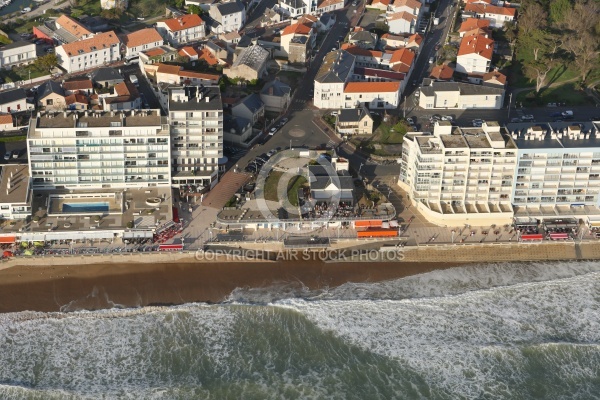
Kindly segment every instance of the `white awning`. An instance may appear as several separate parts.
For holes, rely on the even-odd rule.
[[[24,233],[20,234],[20,241],[30,242],[39,241],[45,241],[45,239],[46,233],[42,232],[27,232],[29,233]]]
[[[50,232],[45,235],[45,241],[56,240],[79,240],[102,239],[110,239],[114,238],[114,233],[111,231],[86,231],[84,232],[78,231],[74,232]]]
[[[123,235],[123,239],[127,239],[146,238],[153,238],[153,234],[154,235],[152,231],[144,230],[135,230],[137,231],[132,231],[124,232]]]

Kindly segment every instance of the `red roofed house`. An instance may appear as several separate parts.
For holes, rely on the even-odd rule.
[[[75,93],[92,94],[94,91],[93,83],[92,80],[86,77],[77,77],[62,82],[62,86],[66,95],[70,95]]]
[[[75,93],[69,95],[65,97],[65,104],[69,110],[87,110],[89,105],[89,101],[87,97],[83,94],[79,93]]]
[[[187,57],[190,61],[194,61],[199,59],[199,53],[196,49],[191,46],[185,46],[178,51],[178,54],[183,57]]]
[[[389,62],[390,69],[397,72],[405,73],[406,75],[410,75],[412,71],[414,66],[415,54],[412,50],[406,48],[402,48],[394,51]]]
[[[391,1],[389,0],[373,0],[371,4],[370,5],[366,5],[366,8],[370,8],[377,9],[383,11],[387,11],[389,4],[390,6]]]
[[[477,18],[487,19],[490,20],[491,27],[496,28],[502,28],[505,22],[510,22],[514,21],[516,13],[516,8],[493,6],[493,5],[477,3],[470,3],[465,6],[464,11],[466,13],[470,12],[477,16]]]
[[[395,35],[387,33],[382,35],[380,39],[380,43],[387,49],[391,49],[404,48],[404,47],[416,50],[420,48],[423,38],[419,33],[411,34],[405,34]]]
[[[445,64],[441,65],[436,65],[432,70],[430,74],[430,78],[437,80],[445,81],[449,81],[453,80],[454,69]]]
[[[157,22],[156,28],[163,38],[173,46],[177,46],[191,42],[197,41],[205,37],[205,23],[197,14],[187,14],[179,17]]]
[[[479,74],[484,74],[488,72],[490,68],[493,53],[494,41],[483,36],[469,36],[462,39],[458,52],[456,64],[456,71],[461,73],[470,74],[474,73]]]
[[[507,79],[505,75],[495,70],[488,73],[483,76],[482,83],[485,85],[489,86],[493,86],[504,87],[506,84]]]
[[[468,18],[462,22],[460,26],[458,32],[462,38],[467,32],[472,31],[478,29],[486,29],[490,27],[490,20],[486,19],[472,18]]]
[[[144,65],[144,67],[146,74],[153,77],[157,84],[162,83],[183,84],[181,83],[194,84],[215,85],[219,83],[220,75],[209,74],[183,70],[181,66],[157,63],[155,64],[150,64]]]
[[[138,56],[140,52],[158,47],[163,44],[163,39],[157,30],[153,28],[148,28],[133,32],[123,37],[123,44],[125,45],[126,51],[125,58],[130,59]]]
[[[124,81],[112,86],[110,93],[102,94],[99,95],[103,110],[106,111],[126,110],[139,109],[141,106],[141,100],[139,92],[133,83]]]
[[[387,16],[387,22],[388,28],[389,33],[395,34],[408,33],[415,33],[416,26],[417,22],[417,16],[405,11],[403,11],[398,13],[394,13]]]
[[[59,65],[69,73],[87,70],[100,67],[107,63],[109,64],[120,60],[121,56],[120,47],[120,41],[114,31],[97,34],[93,37],[58,46],[55,51],[57,56]]]
[[[374,50],[364,49],[360,47],[351,45],[346,43],[340,47],[347,52],[355,57],[355,65],[361,67],[381,68],[383,66],[382,62],[383,52]]]
[[[398,107],[400,100],[401,86],[401,82],[349,82],[345,85],[343,94],[344,98],[343,108],[354,108],[360,105],[364,105],[371,109],[393,109]]]
[[[314,23],[304,19],[303,22],[294,23],[286,27],[281,33],[281,48],[287,53],[289,62],[294,63],[306,63],[315,44],[316,38],[316,31],[314,28]]]
[[[330,12],[344,8],[345,2],[345,0],[318,0],[317,8],[316,12],[320,14]]]
[[[13,118],[11,114],[1,114],[0,117],[0,131],[14,130],[13,122]]]
[[[420,1],[416,0],[396,0],[388,6],[388,11],[395,13],[407,12],[413,15],[418,17],[420,14],[422,5]]]

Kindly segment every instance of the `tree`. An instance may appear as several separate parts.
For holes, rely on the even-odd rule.
[[[553,0],[550,4],[550,18],[552,22],[559,25],[571,10],[571,0]]]
[[[548,15],[544,8],[540,4],[536,2],[530,2],[524,9],[519,18],[519,23],[520,33],[526,35],[530,32],[536,29],[542,29],[546,28]]]
[[[546,85],[546,79],[547,75],[553,66],[553,62],[535,61],[530,63],[525,66],[525,73],[527,77],[531,79],[536,81],[536,93],[539,93],[541,89]]]
[[[39,71],[51,71],[57,64],[58,66],[58,60],[56,55],[54,54],[48,54],[43,56],[39,57],[35,60],[34,65]]]
[[[204,12],[204,10],[200,7],[196,5],[193,4],[188,6],[188,12],[191,14],[202,15]]]

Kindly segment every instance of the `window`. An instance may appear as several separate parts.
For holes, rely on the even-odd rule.
[[[49,106],[53,105],[53,99],[47,99],[46,101],[46,105]]]

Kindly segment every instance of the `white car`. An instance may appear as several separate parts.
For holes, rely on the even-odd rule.
[[[278,128],[276,127],[272,128],[271,129],[269,132],[269,136],[272,136],[277,132]]]
[[[446,121],[453,121],[453,117],[451,116],[443,116],[442,115],[441,120]]]
[[[337,111],[333,111],[329,114],[332,116],[336,116],[340,113]]]
[[[521,120],[524,121],[534,121],[534,116],[532,115],[525,115],[521,117]]]

